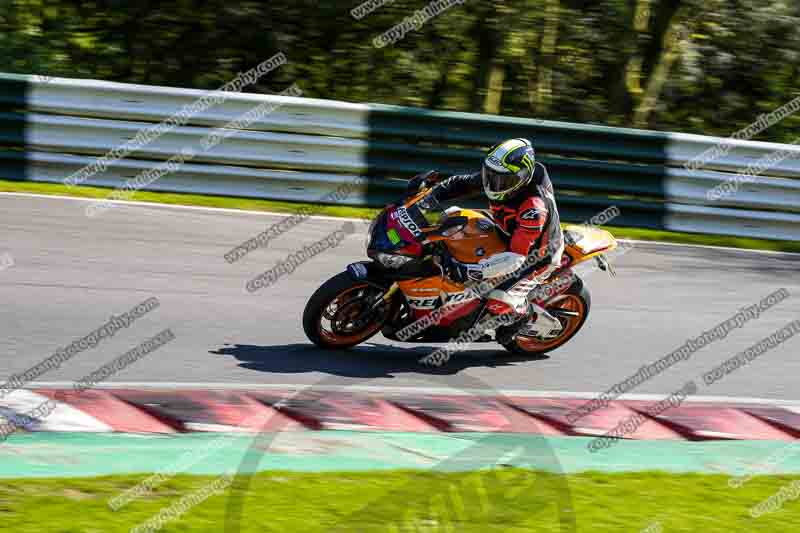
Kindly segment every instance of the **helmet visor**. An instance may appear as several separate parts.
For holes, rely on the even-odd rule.
[[[484,165],[482,168],[482,176],[484,187],[487,191],[498,194],[508,192],[513,190],[521,183],[525,181],[529,176],[529,170],[524,167],[515,173],[510,171],[501,172]]]

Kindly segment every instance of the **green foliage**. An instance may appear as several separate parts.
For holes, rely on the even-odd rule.
[[[223,532],[230,498],[241,503],[241,533],[270,532],[354,532],[375,533],[416,531],[472,533],[557,532],[571,530],[557,517],[575,517],[575,532],[592,533],[629,531],[706,532],[710,533],[798,531],[800,522],[796,501],[787,501],[779,508],[754,520],[748,510],[787,487],[795,478],[787,476],[757,477],[738,490],[728,487],[728,476],[647,472],[624,474],[585,473],[566,476],[571,498],[572,509],[558,508],[560,481],[551,474],[518,469],[457,473],[394,471],[375,473],[313,473],[265,472],[253,476],[248,485],[235,483],[164,524],[162,532]],[[141,482],[144,476],[108,476],[99,478],[6,480],[0,483],[0,507],[7,530],[19,533],[126,532],[168,509],[183,498],[205,491],[215,480],[210,477],[179,475],[114,513],[107,505],[109,499]]]
[[[728,135],[796,97],[800,71],[800,3],[781,0],[468,0],[445,11],[392,45],[376,49],[372,40],[428,4],[426,0],[396,0],[357,21],[349,13],[360,1],[274,0],[267,1],[177,0],[172,2],[103,0],[0,0],[0,71],[213,89],[281,50],[291,61],[247,90],[276,93],[297,81],[306,96],[360,102],[375,102],[462,111],[483,112],[496,109],[506,115],[722,135]],[[793,116],[759,134],[757,140],[792,141],[800,119]],[[671,49],[670,34],[685,34]],[[646,94],[652,95],[651,105],[642,105]]]

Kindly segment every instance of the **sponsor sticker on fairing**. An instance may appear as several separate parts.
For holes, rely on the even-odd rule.
[[[455,303],[462,303],[473,300],[478,298],[478,295],[473,291],[461,291],[463,292],[452,293],[448,293],[444,300],[445,300],[445,305],[449,305]]]
[[[439,299],[437,296],[433,298],[408,298],[409,306],[413,309],[433,309],[436,305]]]
[[[422,239],[424,235],[418,225],[414,221],[411,216],[408,212],[404,207],[401,207],[396,209],[397,220],[407,229],[418,239]]]

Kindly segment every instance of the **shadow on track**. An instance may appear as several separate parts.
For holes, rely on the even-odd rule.
[[[322,350],[310,344],[298,344],[263,346],[234,344],[225,346],[209,353],[234,356],[240,362],[239,367],[257,371],[288,374],[295,373],[320,372],[343,377],[362,378],[390,378],[402,373],[453,375],[469,368],[482,367],[493,368],[511,365],[516,362],[549,359],[545,356],[523,358],[509,354],[502,349],[473,350],[456,353],[443,367],[429,367],[419,363],[418,359],[432,352],[435,348],[431,346],[396,347],[368,343],[348,350]]]

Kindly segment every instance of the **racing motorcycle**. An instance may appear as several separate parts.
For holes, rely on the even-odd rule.
[[[367,237],[367,255],[371,260],[353,263],[320,286],[309,299],[303,314],[303,327],[308,338],[316,345],[328,349],[344,349],[360,344],[380,332],[388,339],[421,343],[450,341],[477,327],[493,314],[487,302],[493,279],[477,284],[467,276],[454,275],[497,253],[507,251],[510,237],[493,219],[490,212],[456,207],[445,209],[428,193],[434,182],[432,172],[410,179],[404,203],[388,205],[371,223]],[[606,255],[618,247],[617,241],[609,232],[592,227],[567,225],[564,229],[565,245],[561,265],[528,295],[529,313],[513,324],[503,324],[484,332],[470,342],[497,342],[512,353],[536,355],[545,353],[564,345],[581,329],[588,317],[591,303],[590,294],[572,268],[593,259],[600,269],[614,274]],[[559,322],[551,329],[534,328],[537,318],[536,308],[545,310]]]

